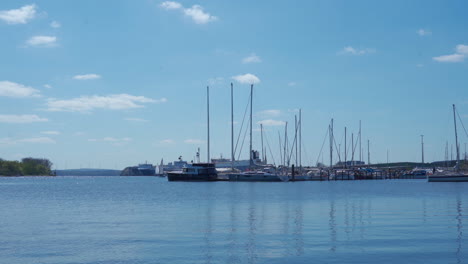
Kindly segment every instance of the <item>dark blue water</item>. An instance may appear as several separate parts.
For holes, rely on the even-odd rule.
[[[0,263],[252,263],[468,263],[467,231],[468,199],[468,183],[429,183],[417,180],[273,183],[250,183],[234,182],[196,183],[168,182],[164,179],[149,177],[94,177],[4,178],[0,179]]]

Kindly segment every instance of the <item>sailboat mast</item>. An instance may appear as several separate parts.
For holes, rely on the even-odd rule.
[[[285,166],[289,166],[288,162],[287,164],[287,158],[288,160],[287,155],[288,151],[287,150],[287,130],[288,122],[286,122],[285,125],[285,133],[284,146],[283,144],[284,149],[283,153],[284,163]]]
[[[266,160],[265,159],[265,155],[263,141],[263,124],[260,124],[261,134],[261,139],[262,155],[262,161]]]
[[[234,109],[233,102],[233,83],[231,83],[231,168],[233,171],[234,165],[234,118],[233,107]]]
[[[368,151],[368,166],[370,166],[370,142],[368,138],[367,143],[367,148],[368,146],[367,151],[368,149],[367,153]]]
[[[329,134],[330,138],[330,168],[333,169],[333,117],[331,120],[330,128],[329,126],[330,132]]]
[[[458,139],[457,130],[456,113],[456,108],[454,103],[453,105],[453,109],[454,121],[455,135],[456,151],[456,156],[457,160],[456,164],[456,168],[458,171],[459,159],[459,150]]]
[[[250,154],[249,153],[250,161],[249,163],[251,168],[253,164],[253,159],[252,154],[253,156],[252,149],[252,129],[253,131],[252,122],[252,117],[253,105],[252,107],[253,101],[253,84],[251,84],[251,89],[250,100],[251,98],[250,105],[250,148],[249,146]]]
[[[297,115],[295,115],[295,143],[294,141],[295,145],[295,166],[299,165],[298,164],[298,139],[297,141],[298,133],[298,124]]]
[[[345,127],[345,133],[344,137],[346,138],[344,140],[345,144],[344,155],[345,169],[347,166],[347,127]]]
[[[207,86],[207,161],[209,164],[210,160],[210,118],[209,101],[209,86]]]
[[[359,122],[359,161],[362,161],[362,150],[361,135],[361,119]]]
[[[299,164],[301,172],[302,172],[302,117],[301,115],[302,109],[299,109]],[[466,144],[465,145],[466,147]]]

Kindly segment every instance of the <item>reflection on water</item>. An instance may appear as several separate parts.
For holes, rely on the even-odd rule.
[[[468,196],[465,185],[448,184],[434,185],[421,181],[306,182],[300,183],[169,183],[152,178],[102,178],[85,179],[59,178],[45,182],[27,178],[0,180],[0,211],[0,255],[5,263],[229,263],[342,263],[346,262],[365,263],[468,263],[468,257],[463,229]]]

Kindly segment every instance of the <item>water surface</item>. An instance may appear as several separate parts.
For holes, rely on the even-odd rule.
[[[146,177],[28,177],[11,178],[1,177],[0,182],[0,258],[2,263],[90,263],[341,263],[468,263],[468,254],[466,229],[468,202],[468,183],[428,183],[423,180],[351,181],[323,182],[267,183],[228,182],[200,183],[168,182],[164,178]]]

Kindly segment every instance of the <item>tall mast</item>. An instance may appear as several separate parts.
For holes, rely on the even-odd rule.
[[[359,122],[359,161],[362,161],[362,152],[361,137],[361,119]]]
[[[368,152],[368,166],[370,166],[370,142],[368,138],[367,142]]]
[[[422,153],[421,151],[422,157],[422,164],[424,164],[424,135],[421,135],[421,149]]]
[[[354,149],[355,151],[354,146],[354,133],[352,133],[352,154],[351,165],[353,168],[354,164]]]
[[[233,101],[233,84],[231,81],[231,167],[232,171],[234,167],[234,124]]]
[[[298,164],[298,139],[297,141],[298,133],[298,124],[297,115],[295,115],[295,166],[299,165]]]
[[[301,115],[302,109],[299,109],[299,165],[302,172],[302,117]],[[466,142],[465,144],[465,153],[466,151]],[[466,154],[465,155],[466,157]]]
[[[330,132],[330,168],[333,168],[333,117],[331,120],[330,128],[329,126]]]
[[[457,130],[456,113],[456,108],[454,103],[453,105],[453,110],[454,120],[455,134],[456,156],[457,160],[456,164],[456,168],[458,171],[459,159],[459,150],[458,139]]]
[[[253,164],[252,141],[252,128],[253,130],[252,123],[252,117],[253,105],[252,107],[253,101],[253,84],[251,84],[251,89],[250,100],[251,98],[250,105],[250,148],[249,146],[250,152],[250,166],[251,168]]]
[[[209,86],[207,86],[207,161],[209,164],[210,160],[210,118],[209,101]]]
[[[264,125],[260,124],[261,134],[261,139],[262,155],[262,161],[266,160],[265,159],[265,155],[263,143],[263,126]]]
[[[344,155],[345,169],[347,166],[347,127],[345,127],[345,146],[344,153],[345,151]]]
[[[286,122],[285,125],[285,135],[284,144],[283,146],[284,148],[283,154],[284,162],[285,167],[286,165],[289,166],[289,164],[287,164],[287,152],[288,154],[287,147],[287,130],[288,122]]]
[[[278,130],[279,145],[280,157],[280,165],[284,165],[283,161],[284,161],[282,150],[282,145],[280,133]]]

